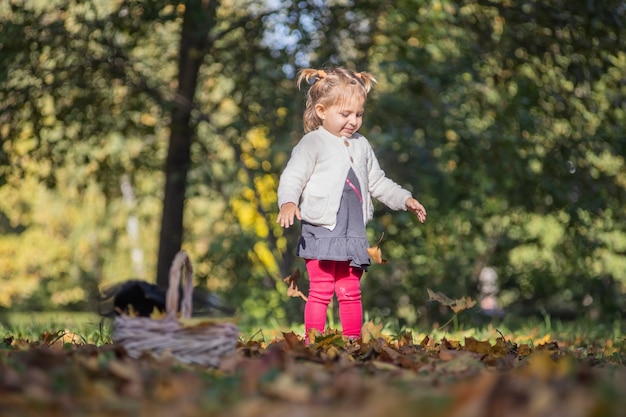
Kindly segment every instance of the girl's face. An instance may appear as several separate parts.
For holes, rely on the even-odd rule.
[[[364,100],[357,95],[354,95],[341,102],[333,104],[332,106],[328,107],[318,103],[314,108],[318,116],[322,121],[322,126],[331,133],[339,137],[351,137],[362,126],[362,118],[364,110]]]

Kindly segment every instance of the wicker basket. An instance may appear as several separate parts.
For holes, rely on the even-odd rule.
[[[233,323],[208,319],[193,323],[196,319],[191,320],[193,288],[192,275],[193,271],[191,262],[186,252],[181,251],[175,257],[170,269],[169,284],[166,296],[166,312],[164,318],[136,317],[124,314],[116,316],[114,323],[113,341],[124,347],[131,357],[137,358],[144,354],[148,354],[158,358],[172,357],[184,363],[218,367],[222,358],[235,350],[239,333],[237,328]],[[181,272],[185,268],[185,279],[180,317],[177,315]]]

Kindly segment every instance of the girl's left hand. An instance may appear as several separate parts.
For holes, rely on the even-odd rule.
[[[427,213],[423,205],[413,198],[409,198],[406,202],[406,206],[407,210],[415,214],[420,222],[423,223],[425,222]]]

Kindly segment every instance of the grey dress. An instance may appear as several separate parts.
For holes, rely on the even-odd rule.
[[[344,187],[340,205],[337,215],[337,226],[332,230],[303,221],[302,226],[302,232],[296,252],[298,256],[307,259],[342,261],[350,261],[350,265],[366,270],[371,262],[367,250],[369,246],[367,238],[365,225],[363,220],[362,201],[362,194],[359,182],[354,172],[350,168]]]

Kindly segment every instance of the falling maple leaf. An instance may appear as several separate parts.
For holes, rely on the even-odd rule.
[[[383,232],[380,237],[378,241],[373,245],[367,249],[368,253],[370,257],[375,263],[380,264],[387,264],[388,260],[387,259],[383,259],[382,254],[382,252],[379,246],[382,241],[384,236],[384,232]]]
[[[435,301],[445,306],[447,306],[456,314],[462,311],[474,307],[477,302],[470,297],[463,297],[459,299],[453,299],[440,292],[436,292],[429,289],[426,290],[430,298],[426,301]]]
[[[454,304],[456,302],[455,301],[444,294],[440,292],[435,292],[427,288],[427,292],[430,298],[426,301],[436,301],[445,306],[449,306]]]
[[[461,311],[471,308],[476,305],[476,301],[471,298],[467,296],[465,297],[460,298],[462,299],[456,299],[454,304],[450,306],[450,307],[454,313],[458,313]]]
[[[298,287],[298,282],[297,282],[300,277],[300,269],[298,268],[290,275],[284,278],[283,280],[288,286],[287,290],[287,294],[291,297],[300,297],[307,302],[307,296],[303,293],[301,291]]]

